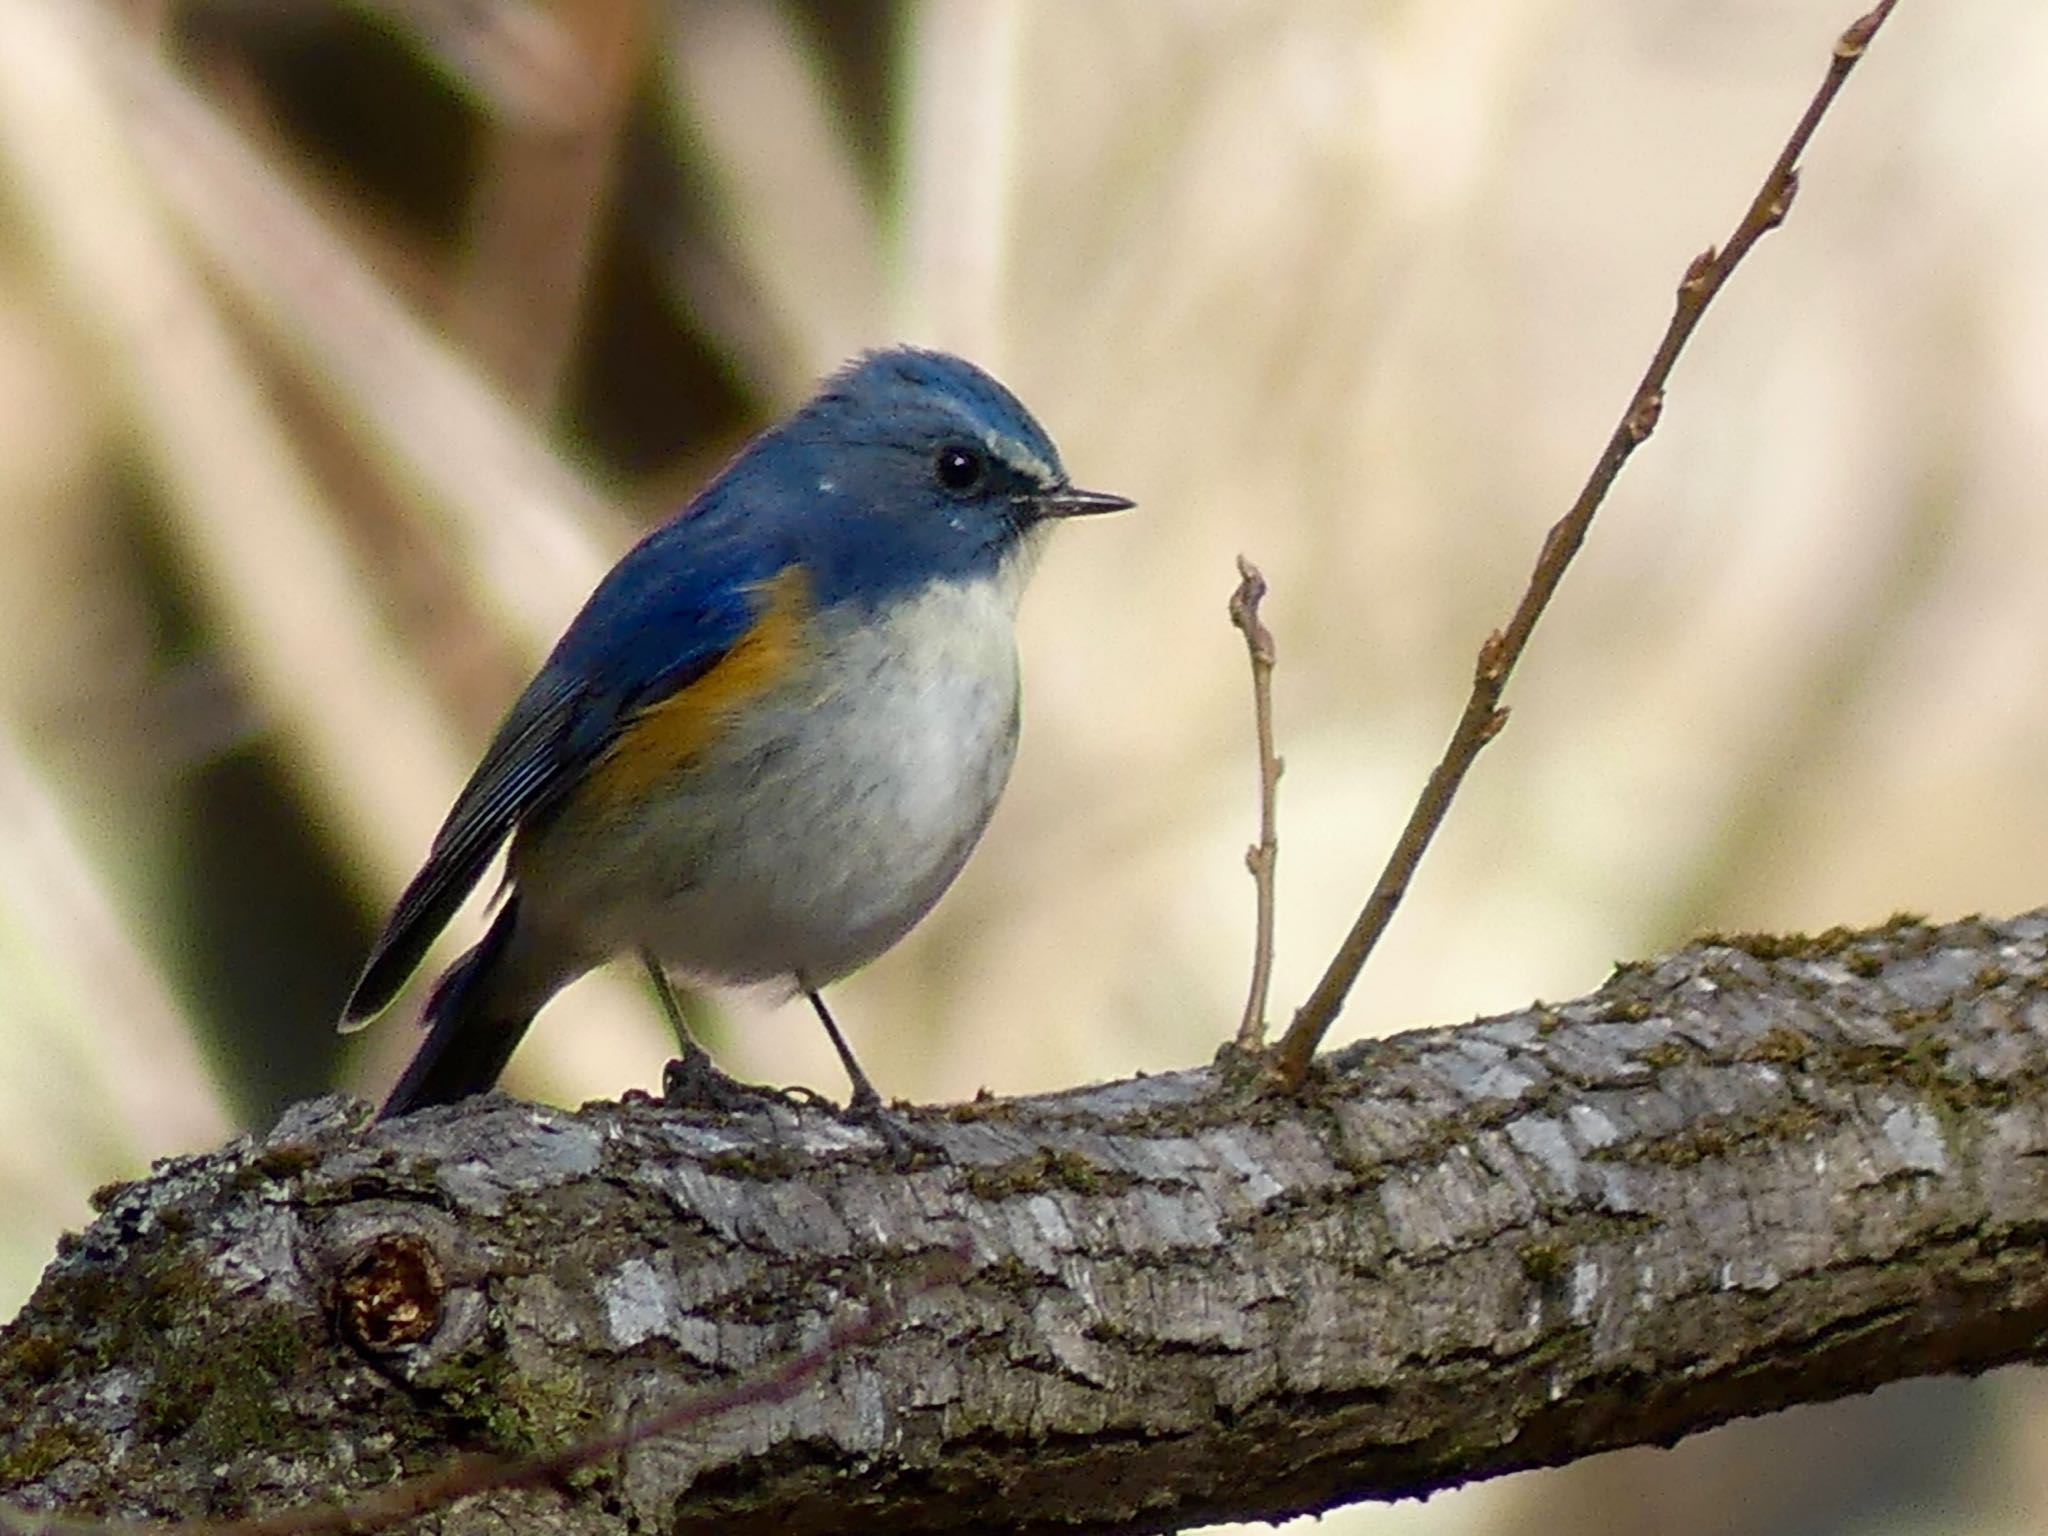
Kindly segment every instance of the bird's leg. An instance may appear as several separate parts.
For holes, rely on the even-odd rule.
[[[639,956],[678,1044],[681,1063],[693,1065],[701,1060],[708,1062],[708,1053],[694,1037],[685,1018],[666,971],[650,950],[642,949]]]
[[[850,1115],[865,1118],[884,1108],[883,1100],[861,1067],[826,1006],[819,991],[806,987],[805,994],[816,1012],[841,1060],[851,1085],[851,1094],[847,1108]]]
[[[731,1111],[756,1108],[765,1100],[800,1108],[806,1101],[800,1093],[739,1082],[718,1068],[702,1045],[695,1040],[664,968],[651,952],[643,949],[639,955],[678,1043],[680,1056],[668,1063],[663,1073],[662,1102],[672,1107],[699,1106]]]
[[[905,1168],[916,1162],[919,1153],[935,1150],[935,1144],[927,1135],[916,1130],[887,1106],[864,1072],[816,989],[806,986],[802,987],[836,1050],[852,1086],[844,1117],[867,1127],[880,1137],[895,1164]]]

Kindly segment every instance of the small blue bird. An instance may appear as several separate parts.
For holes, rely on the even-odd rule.
[[[698,1080],[720,1079],[680,1022],[666,972],[726,983],[785,981],[812,1001],[852,1081],[851,1109],[872,1113],[881,1103],[818,994],[901,939],[951,884],[987,824],[1012,764],[1020,714],[1013,618],[1052,522],[1132,506],[1127,498],[1073,488],[1050,437],[1010,391],[970,363],[942,353],[898,347],[865,355],[827,380],[812,400],[755,440],[679,514],[644,537],[605,577],[508,714],[385,926],[346,1005],[341,1028],[355,1029],[386,1009],[509,836],[508,894],[484,938],[439,979],[424,1010],[428,1037],[382,1108],[385,1117],[489,1090],[538,1010],[560,989],[613,956],[638,954],[659,989]]]

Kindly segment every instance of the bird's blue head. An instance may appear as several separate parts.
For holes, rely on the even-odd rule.
[[[1127,508],[1128,498],[1074,488],[1047,433],[1011,392],[983,371],[955,356],[908,347],[867,353],[827,380],[812,400],[756,442],[728,472],[739,500],[802,509],[790,525],[824,600],[879,600],[935,580],[1000,579],[1019,587],[1048,526],[1061,518]]]

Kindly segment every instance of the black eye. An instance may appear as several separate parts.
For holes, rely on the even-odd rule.
[[[986,472],[985,460],[977,450],[959,445],[950,445],[939,450],[934,465],[937,479],[944,488],[956,494],[972,491],[982,483]]]

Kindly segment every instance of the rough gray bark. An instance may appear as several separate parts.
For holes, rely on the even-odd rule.
[[[381,1127],[333,1101],[297,1111],[268,1137],[174,1164],[113,1195],[0,1342],[0,1488],[38,1508],[193,1516],[333,1497],[442,1463],[451,1448],[554,1446],[787,1354],[965,1238],[972,1274],[915,1300],[897,1328],[840,1358],[791,1403],[743,1409],[548,1489],[487,1495],[442,1515],[445,1531],[1137,1531],[1404,1494],[1646,1441],[1899,1378],[2037,1357],[2048,1310],[2048,913],[2004,921],[1709,943],[1618,973],[1590,998],[1340,1051],[1303,1099],[1257,1098],[1247,1073],[1215,1068],[918,1115],[935,1155],[899,1171],[868,1136],[811,1111],[706,1119],[630,1102],[570,1113],[494,1099]]]

